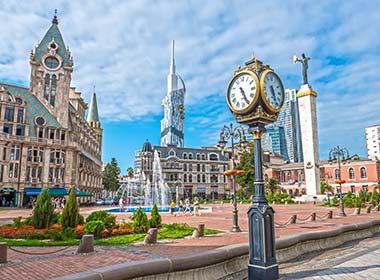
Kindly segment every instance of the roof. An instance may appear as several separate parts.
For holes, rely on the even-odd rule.
[[[48,51],[49,44],[54,40],[54,41],[57,45],[58,46],[57,53],[61,58],[62,59],[62,63],[64,66],[69,65],[71,65],[70,56],[68,50],[67,50],[61,33],[58,27],[58,22],[53,21],[53,23],[46,33],[42,40],[36,48],[34,57],[41,62],[42,62],[42,56],[49,52]]]
[[[35,95],[29,94],[29,90],[28,88],[0,83],[0,86],[3,86],[10,94],[14,96],[18,96],[24,100],[27,104],[26,109],[26,120],[29,125],[30,131],[29,135],[35,138],[36,126],[34,120],[37,116],[44,117],[46,126],[60,128],[61,126],[56,119],[38,99]]]
[[[146,140],[143,145],[142,152],[153,152],[153,149],[151,143],[147,140]]]
[[[94,92],[92,97],[90,105],[88,114],[87,119],[88,122],[92,121],[99,122],[99,118],[97,104],[96,93]]]
[[[160,151],[161,157],[164,158],[168,157],[169,155],[170,150],[174,150],[177,156],[178,157],[182,157],[184,152],[185,153],[190,153],[194,155],[192,156],[196,156],[196,154],[204,154],[208,155],[211,154],[215,154],[219,155],[220,159],[223,160],[227,160],[227,159],[224,155],[223,157],[221,150],[215,147],[214,148],[210,147],[194,148],[178,147],[174,145],[169,145],[167,146],[154,146],[153,148],[156,150]]]

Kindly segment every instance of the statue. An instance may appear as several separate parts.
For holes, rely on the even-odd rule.
[[[311,59],[308,57],[306,57],[304,53],[302,53],[301,58],[296,57],[298,56],[293,56],[293,62],[294,64],[298,62],[299,62],[303,65],[302,66],[303,84],[308,84],[308,75],[307,77],[308,61]]]

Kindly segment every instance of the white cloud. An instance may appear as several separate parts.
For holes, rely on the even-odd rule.
[[[291,56],[305,51],[312,59],[310,65],[310,81],[320,94],[318,98],[320,135],[322,145],[327,145],[344,140],[338,137],[344,133],[359,136],[365,125],[378,121],[377,109],[380,86],[378,76],[380,38],[377,31],[380,21],[377,8],[379,1],[261,1],[122,1],[19,1],[7,0],[0,3],[0,79],[27,83],[29,78],[28,58],[30,49],[40,40],[47,29],[54,9],[58,9],[59,25],[66,43],[71,49],[74,57],[75,69],[73,74],[74,84],[89,101],[92,85],[96,83],[100,113],[103,120],[134,120],[160,114],[162,98],[166,92],[166,79],[169,63],[169,47],[171,39],[176,39],[176,53],[177,69],[187,83],[188,95],[186,101],[191,108],[202,106],[205,99],[215,101],[218,116],[202,113],[188,116],[188,125],[202,127],[212,137],[216,134],[212,125],[217,120],[218,125],[231,118],[223,103],[226,85],[234,69],[248,59],[252,52],[279,72],[287,87],[297,87],[300,81],[300,68],[291,64]],[[346,144],[357,150],[357,139]],[[331,58],[343,61],[337,65]],[[354,111],[345,109],[356,107]]]

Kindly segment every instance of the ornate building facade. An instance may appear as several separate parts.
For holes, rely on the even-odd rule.
[[[29,88],[0,83],[0,204],[11,205],[24,205],[31,198],[39,193],[43,187],[47,187],[53,196],[66,195],[69,188],[74,188],[79,196],[94,199],[100,196],[102,189],[102,130],[99,119],[95,91],[93,94],[89,112],[86,121],[85,114],[88,107],[78,91],[71,87],[71,77],[73,70],[73,59],[69,50],[66,46],[58,26],[58,18],[54,16],[52,24],[39,44],[30,54],[31,75]]]
[[[139,162],[141,170],[152,183],[154,152],[156,150],[159,156],[162,170],[163,179],[168,185],[173,198],[175,198],[178,185],[179,197],[181,198],[197,196],[202,198],[217,199],[223,198],[231,192],[227,178],[224,173],[228,168],[229,162],[216,147],[192,148],[183,148],[172,145],[164,146],[152,146],[150,142],[146,141],[139,155]]]

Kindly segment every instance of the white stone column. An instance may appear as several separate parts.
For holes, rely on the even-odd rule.
[[[299,109],[302,142],[305,174],[306,194],[310,196],[320,195],[320,178],[319,159],[318,130],[317,123],[316,100],[317,94],[310,85],[306,84],[301,86],[300,90],[297,94]]]

